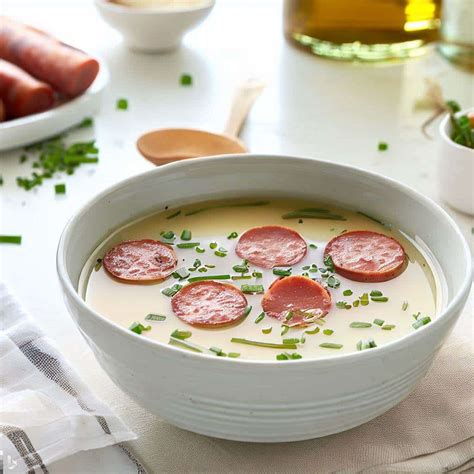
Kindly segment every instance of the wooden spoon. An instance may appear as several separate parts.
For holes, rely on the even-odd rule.
[[[247,153],[248,151],[238,137],[244,122],[253,104],[264,88],[263,82],[255,79],[249,79],[243,83],[236,89],[227,123],[224,130],[223,134],[219,134],[195,129],[183,129],[171,128],[154,130],[141,135],[137,141],[137,148],[144,157],[156,165],[160,165],[185,159],[225,154]]]

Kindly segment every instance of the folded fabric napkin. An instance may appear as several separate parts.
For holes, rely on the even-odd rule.
[[[0,282],[0,459],[3,463],[3,470],[18,473],[48,472],[48,466],[55,461],[81,451],[104,447],[119,443],[118,447],[136,468],[133,472],[145,472],[141,465],[133,457],[122,442],[137,437],[105,405],[95,398],[47,338],[9,293],[5,285]]]

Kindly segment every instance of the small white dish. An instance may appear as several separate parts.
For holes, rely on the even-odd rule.
[[[242,441],[265,442],[286,442],[324,436],[353,428],[382,414],[405,398],[425,375],[438,351],[457,321],[471,289],[471,260],[468,246],[454,221],[435,203],[414,190],[383,176],[332,162],[294,157],[245,154],[184,160],[159,167],[121,182],[97,195],[73,216],[62,234],[57,253],[57,268],[67,307],[104,370],[123,391],[149,411],[179,427],[209,436]],[[173,208],[194,202],[247,196],[264,197],[283,195],[316,201],[329,200],[335,205],[379,216],[426,244],[432,253],[446,279],[446,304],[431,323],[398,340],[370,350],[318,359],[296,360],[285,363],[225,358],[189,352],[142,337],[99,314],[89,307],[78,292],[79,277],[85,262],[104,237],[131,220],[167,206]]]
[[[92,85],[80,96],[55,107],[47,111],[16,119],[0,123],[0,151],[2,151],[28,145],[36,142],[56,135],[81,122],[85,117],[95,114],[99,108],[103,91],[109,81],[109,73],[102,61],[99,73]]]
[[[441,198],[452,207],[467,214],[474,215],[474,150],[455,143],[451,138],[451,124],[449,114],[444,117],[439,128],[440,141],[439,145],[438,176],[439,190]],[[459,111],[458,115],[474,112],[474,108]]]
[[[125,43],[130,49],[147,52],[164,52],[176,49],[180,45],[184,35],[199,24],[207,17],[214,6],[216,1],[212,0],[187,8],[142,8],[118,5],[107,0],[95,0],[95,5],[105,22],[122,34]]]

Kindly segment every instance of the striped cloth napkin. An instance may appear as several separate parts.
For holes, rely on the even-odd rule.
[[[123,442],[137,437],[123,422],[92,394],[47,338],[11,295],[4,284],[0,284],[0,471],[19,473],[43,473],[54,472],[50,467],[54,462],[79,452],[114,445],[121,451],[124,463],[131,463],[128,472],[144,473],[145,469],[133,456]]]

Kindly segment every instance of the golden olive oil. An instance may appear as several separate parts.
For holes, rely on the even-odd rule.
[[[284,18],[285,22],[285,34],[288,39],[318,55],[344,60],[374,61],[417,56],[423,54],[427,44],[438,39],[438,32],[440,24],[440,16],[441,0],[285,0]]]

